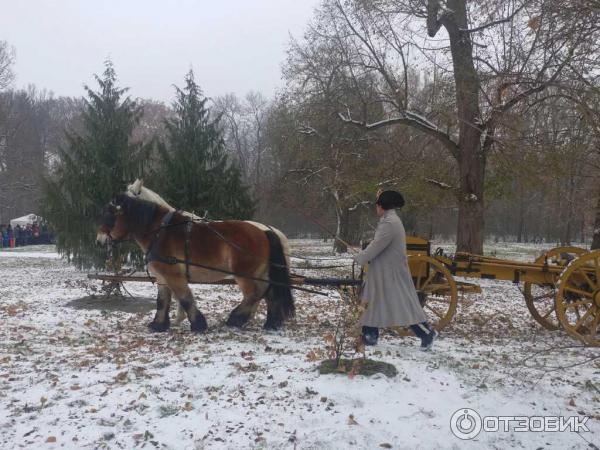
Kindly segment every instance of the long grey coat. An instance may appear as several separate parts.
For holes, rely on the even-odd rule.
[[[355,261],[361,265],[369,264],[365,282],[361,294],[361,300],[368,302],[368,307],[360,321],[363,326],[380,327],[407,326],[423,322],[427,319],[419,302],[409,269],[406,248],[406,237],[403,225],[395,210],[391,209],[385,211],[379,222],[372,242],[364,250],[354,257]]]

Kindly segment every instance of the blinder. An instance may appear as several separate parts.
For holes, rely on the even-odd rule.
[[[101,225],[107,228],[108,234],[112,231],[115,226],[116,222],[118,216],[123,214],[123,210],[122,206],[117,204],[113,201],[111,201],[103,208],[102,215],[100,221]]]

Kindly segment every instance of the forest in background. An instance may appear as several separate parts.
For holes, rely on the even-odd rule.
[[[598,31],[600,3],[595,0],[565,2],[549,1],[466,2],[461,0],[435,1],[349,1],[327,0],[317,9],[304,37],[290,41],[282,72],[285,84],[272,99],[254,91],[241,98],[233,94],[209,98],[210,114],[219,121],[228,154],[237,163],[257,205],[254,219],[280,228],[291,237],[325,236],[322,230],[302,215],[306,213],[352,243],[369,236],[376,222],[373,210],[374,193],[380,188],[399,189],[408,200],[402,214],[408,232],[428,238],[456,239],[459,211],[468,219],[466,229],[477,221],[478,207],[484,218],[483,236],[487,239],[573,243],[600,239],[600,111]],[[32,85],[25,90],[13,90],[15,52],[7,42],[0,42],[0,223],[39,209],[42,176],[51,173],[65,141],[65,131],[81,131],[82,98],[57,97]],[[133,142],[146,143],[165,136],[165,119],[173,116],[172,106],[150,99],[140,99],[143,115],[133,134]],[[470,45],[470,56],[458,47],[466,42]],[[161,192],[148,178],[145,185]],[[460,25],[461,7],[467,21]],[[436,35],[443,26],[448,36]],[[455,45],[451,33],[460,34]],[[467,122],[464,114],[475,114]]]

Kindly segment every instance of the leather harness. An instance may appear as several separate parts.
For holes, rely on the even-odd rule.
[[[158,229],[145,254],[146,268],[150,262],[156,261],[170,265],[185,264],[187,281],[190,282],[190,266],[198,267],[228,275],[237,276],[256,281],[268,283],[268,290],[274,285],[282,286],[320,295],[328,296],[330,294],[297,286],[291,284],[278,282],[271,280],[259,278],[248,274],[239,273],[202,264],[190,262],[189,258],[190,248],[190,236],[194,221],[189,219],[184,222],[173,224],[171,222],[175,213],[180,213],[180,211],[173,210],[165,214]],[[163,256],[158,253],[155,248],[157,243],[161,237],[161,233],[168,228],[185,225],[185,244],[184,249],[185,259],[183,260],[173,256]],[[202,221],[213,232],[230,245],[234,246],[241,250],[243,249],[225,238],[222,234],[210,227],[207,222]],[[278,265],[286,268],[288,266]]]
[[[190,247],[190,235],[193,224],[191,220],[173,225],[171,225],[171,221],[175,213],[180,211],[173,210],[166,213],[161,222],[161,224],[154,237],[145,255],[145,262],[147,266],[151,262],[156,261],[171,265],[174,265],[180,263],[185,263],[186,269],[186,278],[189,283],[190,279],[189,259]],[[184,248],[185,260],[183,261],[175,257],[169,256],[161,256],[156,250],[156,244],[159,240],[163,231],[172,226],[178,226],[181,225],[185,225],[185,243]]]

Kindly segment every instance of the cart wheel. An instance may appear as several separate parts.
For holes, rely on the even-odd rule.
[[[445,265],[434,258],[424,255],[409,256],[409,262],[418,296],[422,306],[428,318],[429,323],[438,331],[443,329],[452,319],[457,309],[457,285],[452,275]]]
[[[535,284],[528,282],[524,282],[523,293],[527,307],[534,319],[544,327],[549,330],[554,331],[558,329],[560,325],[555,313],[555,308],[556,288],[553,280],[549,279],[548,284]],[[565,266],[571,261],[588,251],[584,249],[576,247],[557,247],[548,251],[536,258],[535,263],[540,265],[547,264],[550,266]]]
[[[600,249],[581,256],[568,265],[560,276],[556,301],[556,312],[562,326],[571,336],[590,346],[600,346]]]

